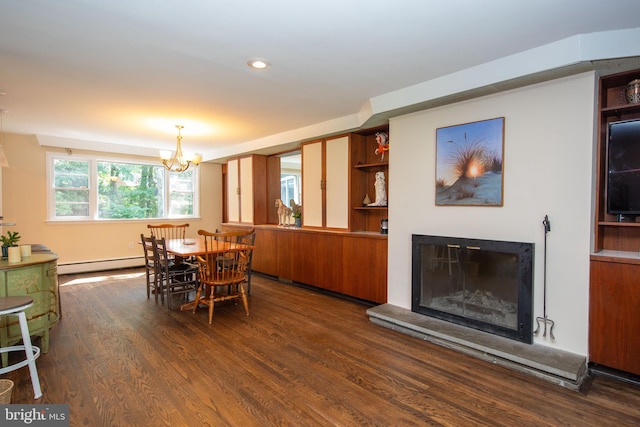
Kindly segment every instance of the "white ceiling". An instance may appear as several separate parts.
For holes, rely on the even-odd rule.
[[[355,115],[364,123],[368,105],[376,97],[577,35],[638,27],[640,2],[636,0],[444,0],[334,0],[312,1],[290,0],[109,0],[0,0],[0,89],[7,93],[0,97],[5,132],[37,135],[40,143],[90,149],[112,143],[114,152],[142,146],[144,152],[175,148],[176,124],[182,124],[185,149],[203,153],[206,159],[218,158],[221,150],[240,144],[239,151],[264,138],[291,143],[292,131]],[[252,57],[267,58],[273,66],[258,72],[245,64]]]

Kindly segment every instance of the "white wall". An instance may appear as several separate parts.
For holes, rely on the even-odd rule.
[[[536,336],[536,342],[586,356],[588,347],[588,305],[592,202],[592,180],[597,77],[591,72],[490,96],[395,118],[390,123],[392,161],[389,173],[389,218],[388,303],[407,308],[411,308],[411,234],[425,234],[535,243],[534,290],[534,317],[543,315],[543,266],[544,230],[542,224],[545,215],[549,216],[551,231],[548,235],[547,288],[547,314],[555,323],[555,342]],[[505,116],[504,181],[504,207],[435,206],[435,136],[437,128],[488,119]]]

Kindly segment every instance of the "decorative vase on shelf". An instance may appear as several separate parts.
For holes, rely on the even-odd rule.
[[[372,202],[368,194],[366,194],[364,199],[363,200],[363,206],[367,206],[368,205]]]
[[[626,97],[628,103],[635,104],[640,103],[640,79],[635,79],[628,84],[626,88]]]

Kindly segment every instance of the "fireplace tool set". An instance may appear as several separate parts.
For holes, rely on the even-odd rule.
[[[544,277],[543,284],[544,282],[543,291],[543,317],[537,317],[536,319],[537,327],[533,333],[536,335],[540,332],[541,323],[544,327],[543,332],[543,337],[546,337],[547,333],[547,327],[549,324],[549,332],[551,340],[555,340],[553,333],[554,321],[548,318],[546,311],[546,292],[547,284],[546,286],[547,266],[547,234],[551,229],[550,222],[546,214],[542,223],[544,227],[545,234],[544,239]]]

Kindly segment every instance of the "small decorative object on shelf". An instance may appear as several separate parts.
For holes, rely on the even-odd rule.
[[[367,193],[364,198],[362,204],[363,202],[363,206],[367,206],[372,202],[368,194],[369,193]]]
[[[389,151],[389,140],[388,133],[384,132],[378,132],[374,135],[376,135],[376,139],[377,147],[375,151],[375,155],[381,155],[381,161],[385,160],[384,159],[385,152]]]
[[[368,204],[368,206],[387,206],[386,181],[384,172],[380,171],[375,173],[375,181],[374,185],[375,191],[375,202]]]
[[[634,104],[640,103],[640,79],[635,79],[629,83],[626,87],[626,94],[627,102]]]
[[[292,215],[294,219],[294,223],[296,228],[300,228],[301,226],[302,205],[298,205],[295,201],[294,199],[290,199],[290,207],[292,211]]]
[[[278,225],[289,225],[290,221],[289,219],[292,214],[292,209],[286,206],[281,199],[276,199],[275,204],[276,209],[277,207],[278,218],[279,222]]]
[[[388,219],[382,219],[381,222],[380,234],[388,234]]]

